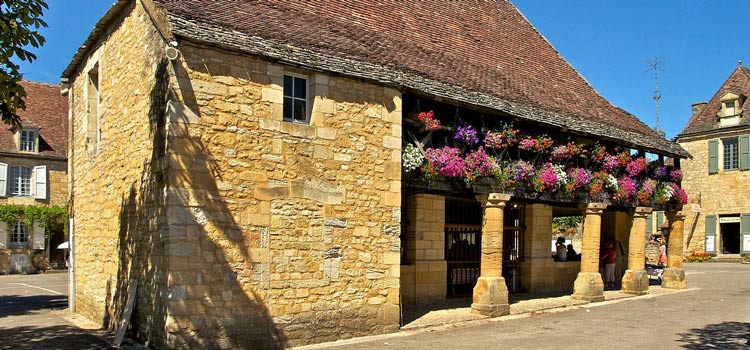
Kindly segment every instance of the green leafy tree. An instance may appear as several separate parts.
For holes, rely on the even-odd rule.
[[[18,109],[24,109],[26,93],[22,86],[17,83],[24,78],[19,70],[20,66],[11,61],[14,57],[19,60],[30,62],[36,59],[36,55],[26,49],[30,46],[36,48],[42,46],[45,40],[38,30],[48,25],[42,19],[43,11],[49,8],[44,0],[0,0],[0,117],[5,124],[20,125],[20,119],[16,113]]]

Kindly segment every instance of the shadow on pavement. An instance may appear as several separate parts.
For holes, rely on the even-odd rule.
[[[684,343],[681,347],[688,349],[741,349],[745,350],[750,348],[750,323],[736,322],[723,322],[721,323],[708,325],[702,328],[691,329],[689,333],[678,334],[680,337],[679,342]]]
[[[0,328],[0,350],[74,350],[115,349],[104,341],[73,326],[30,327],[26,327]]]
[[[7,316],[23,315],[32,313],[32,312],[41,310],[60,309],[66,308],[68,304],[67,296],[63,295],[36,295],[32,296],[10,295],[5,296],[0,296],[0,318]]]

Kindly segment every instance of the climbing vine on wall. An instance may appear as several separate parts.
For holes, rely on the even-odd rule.
[[[6,223],[9,228],[18,221],[22,220],[31,227],[37,220],[40,226],[46,227],[53,223],[65,223],[65,218],[68,212],[67,206],[40,206],[28,205],[6,204],[0,206],[0,220]]]

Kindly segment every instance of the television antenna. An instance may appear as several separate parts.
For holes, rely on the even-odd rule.
[[[663,72],[663,67],[664,61],[658,57],[654,57],[645,61],[648,67],[646,71],[652,71],[654,75],[655,88],[653,98],[655,102],[655,125],[654,129],[660,136],[665,137],[665,132],[660,128],[659,107],[659,102],[661,95],[658,82],[659,72]]]

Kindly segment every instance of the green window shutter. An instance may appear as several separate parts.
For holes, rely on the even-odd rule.
[[[739,166],[740,170],[750,170],[750,135],[740,135],[738,139],[739,141]]]
[[[656,228],[658,232],[659,231],[661,230],[661,227],[664,222],[664,212],[662,211],[658,211],[657,214],[657,222],[656,220],[657,226]]]
[[[740,236],[741,252],[744,253],[750,253],[750,246],[745,246],[746,239],[750,234],[750,214],[741,214],[741,238]]]
[[[718,163],[718,139],[713,139],[709,141],[709,174],[714,174],[718,173],[719,168]]]
[[[649,213],[646,218],[646,234],[648,235],[652,235],[653,233],[653,229],[652,224],[653,226],[653,220],[652,215],[653,214]]]
[[[705,220],[705,228],[706,244],[705,249],[706,253],[716,253],[716,222],[717,220],[716,215],[706,215]]]

